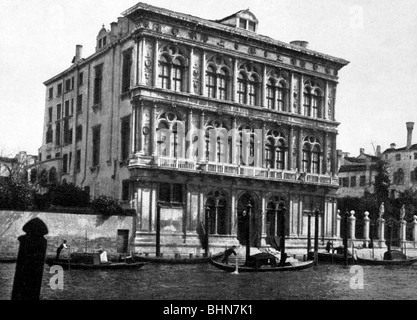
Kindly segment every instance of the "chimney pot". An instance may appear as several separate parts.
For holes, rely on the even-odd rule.
[[[83,46],[81,45],[76,45],[76,51],[74,61],[75,63],[81,60],[82,58],[82,52]]]
[[[407,132],[407,146],[406,148],[407,150],[410,149],[412,142],[412,133],[414,125],[414,122],[406,122]]]
[[[290,44],[298,46],[305,48],[307,48],[309,44],[310,43],[306,41],[296,40],[295,41],[291,41]]]
[[[395,149],[396,148],[396,144],[395,143],[391,143],[390,146],[391,149]]]

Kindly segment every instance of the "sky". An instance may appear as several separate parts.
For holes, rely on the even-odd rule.
[[[378,144],[384,150],[395,142],[399,148],[406,145],[406,122],[416,122],[416,129],[413,133],[413,143],[417,143],[417,98],[417,72],[417,38],[414,33],[417,28],[417,1],[413,0],[201,0],[143,0],[148,4],[212,20],[223,18],[240,10],[249,8],[259,21],[258,33],[285,42],[296,40],[308,40],[310,49],[348,60],[350,64],[340,71],[336,105],[336,120],[340,122],[337,148],[357,157],[360,148],[373,155]],[[2,38],[0,45],[0,155],[13,155],[20,151],[37,154],[42,142],[46,87],[42,83],[69,67],[77,44],[83,45],[83,58],[94,53],[96,37],[103,24],[110,30],[110,23],[117,20],[122,12],[136,4],[137,0],[1,0],[0,27]]]

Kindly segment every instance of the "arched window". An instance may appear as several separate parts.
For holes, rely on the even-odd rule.
[[[259,73],[255,65],[249,63],[245,63],[240,67],[237,82],[238,80],[238,86],[237,90],[238,100],[239,103],[247,104],[253,106],[259,105],[259,96],[260,80]]]
[[[322,118],[322,91],[321,87],[323,86],[318,82],[314,80],[308,79],[305,83],[303,97],[304,97],[304,101],[303,105],[304,109],[304,116],[310,116],[314,118]]]
[[[206,141],[206,157],[208,161],[214,161],[220,163],[232,163],[232,140],[228,132],[227,126],[219,118],[214,120],[210,121],[206,127],[206,133],[205,137]]]
[[[183,91],[183,67],[179,59],[175,59],[173,62],[172,68],[173,76],[172,81],[173,79],[173,85],[172,90],[180,92],[181,91]]]
[[[278,84],[277,91],[277,102],[278,110],[283,111],[287,111],[286,104],[286,86],[284,81],[280,81]]]
[[[238,94],[238,102],[242,104],[246,104],[247,102],[247,81],[246,77],[243,73],[239,73],[237,81],[238,81],[237,96]]]
[[[270,79],[269,79],[267,83],[266,92],[267,108],[273,110],[275,109],[275,84],[274,80]]]
[[[229,74],[226,68],[221,68],[219,72],[218,79],[218,98],[222,100],[227,100],[228,96],[227,97],[228,88],[228,84]]]
[[[320,173],[320,162],[321,150],[319,141],[314,137],[306,137],[304,140],[302,152],[302,161],[301,165],[302,165],[301,171],[304,172],[318,174]]]
[[[158,150],[158,155],[161,156],[168,156],[169,150],[168,146],[169,138],[169,128],[168,124],[164,122],[160,122],[158,126],[157,136]]]
[[[210,234],[221,235],[227,235],[231,233],[230,222],[230,216],[229,211],[227,205],[226,194],[220,191],[214,191],[209,194],[206,203],[209,209],[209,226],[210,224],[209,232]]]
[[[416,182],[417,180],[417,167],[412,171],[411,172],[411,180],[412,182]]]
[[[312,117],[315,118],[320,118],[321,116],[321,94],[320,90],[316,89],[311,97],[312,113]]]
[[[275,148],[275,169],[282,170],[286,169],[285,168],[285,147],[282,143],[281,141],[278,141]]]
[[[160,51],[160,54],[158,63],[159,69],[158,73],[159,77],[159,86],[164,89],[174,90],[180,92],[185,90],[184,85],[185,81],[184,80],[186,63],[186,59],[177,46],[168,44],[162,47]]]
[[[209,66],[207,69],[206,76],[206,81],[207,93],[209,98],[216,98],[216,74],[215,70],[213,66]]]
[[[304,144],[302,152],[302,172],[308,172],[308,174],[311,170],[310,171],[311,165],[310,167],[311,159],[311,154],[310,145],[306,144]]]
[[[41,187],[43,187],[47,186],[48,180],[48,173],[46,169],[43,169],[40,174],[39,179],[39,183]]]
[[[276,130],[272,130],[267,132],[266,138],[265,153],[266,167],[279,170],[284,170],[286,161],[286,142],[282,134]]]
[[[35,168],[31,169],[30,174],[30,183],[32,183],[32,184],[36,182],[37,178],[37,170],[38,169]]]
[[[248,80],[248,104],[252,106],[256,106],[257,105],[258,97],[258,91],[259,91],[258,87],[259,85],[257,76],[251,75]]]
[[[320,149],[318,145],[315,145],[312,151],[312,157],[311,155],[312,163],[312,173],[315,174],[319,174],[320,172]]]
[[[170,65],[169,65],[167,57],[163,55],[164,56],[161,56],[159,61],[160,71],[159,73],[160,83],[161,88],[166,89],[170,89]]]
[[[312,104],[311,98],[312,100],[311,93],[311,88],[307,87],[304,90],[304,115],[307,116],[311,116],[311,102]]]

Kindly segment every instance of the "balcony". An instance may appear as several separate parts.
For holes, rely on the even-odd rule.
[[[259,167],[238,165],[234,164],[205,161],[201,162],[193,159],[162,157],[158,157],[155,162],[143,163],[137,158],[130,159],[129,167],[133,168],[137,166],[152,168],[158,167],[162,169],[184,171],[199,173],[206,173],[229,176],[234,176],[275,181],[300,182],[305,182],[313,184],[321,184],[338,186],[338,179],[329,175],[312,174],[310,173],[301,174],[297,171],[279,170]]]

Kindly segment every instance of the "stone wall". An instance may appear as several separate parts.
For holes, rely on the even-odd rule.
[[[19,244],[18,237],[25,234],[22,229],[27,222],[36,217],[40,219],[47,225],[49,232],[46,237],[48,241],[47,254],[54,255],[58,247],[64,238],[70,246],[71,252],[84,252],[87,247],[88,252],[93,252],[100,249],[106,250],[110,256],[117,255],[117,246],[118,230],[128,230],[129,244],[135,235],[135,217],[129,216],[113,216],[105,219],[100,215],[72,214],[35,212],[0,211],[0,257],[16,257],[18,252]],[[69,253],[64,251],[61,253],[64,255]]]

